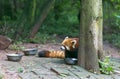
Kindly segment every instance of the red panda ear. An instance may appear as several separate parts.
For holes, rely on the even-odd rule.
[[[70,37],[67,37],[69,36],[65,37],[65,39]]]
[[[72,46],[74,49],[77,42],[76,40],[72,40],[71,42],[72,44]]]

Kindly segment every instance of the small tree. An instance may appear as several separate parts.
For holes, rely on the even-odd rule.
[[[79,65],[88,70],[93,72],[100,73],[99,65],[98,61],[98,57],[100,59],[102,59],[103,50],[102,45],[103,47],[102,32],[102,0],[81,0],[81,9],[80,24],[80,35],[79,39],[80,39],[79,43],[80,47],[79,45],[78,61],[78,65]]]
[[[41,14],[40,18],[36,24],[34,26],[30,32],[30,38],[34,38],[40,27],[46,18],[51,8],[55,1],[56,0],[48,0],[46,3],[45,7],[42,13]]]

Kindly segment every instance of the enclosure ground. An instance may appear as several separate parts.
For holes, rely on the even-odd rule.
[[[16,62],[8,61],[6,55],[7,54],[4,50],[0,50],[0,71],[1,69],[0,75],[2,72],[2,77],[5,79],[120,79],[120,74],[102,75],[104,74],[99,75],[91,73],[76,65],[67,65],[64,63],[64,59],[52,58],[40,58],[36,56],[23,56],[21,61],[20,62]],[[112,46],[108,44],[105,44],[104,46],[104,50],[107,51],[106,55],[111,55],[111,60],[114,64],[114,68],[118,71],[120,71],[120,59],[119,50]],[[43,45],[44,44],[32,44],[28,43],[30,44],[23,44],[26,48],[37,47],[35,46],[39,47],[39,51],[42,50],[46,49],[51,50],[60,50],[60,44],[51,44],[51,43]],[[16,53],[15,51],[7,49],[6,51],[9,53]],[[22,53],[21,51],[20,53]]]

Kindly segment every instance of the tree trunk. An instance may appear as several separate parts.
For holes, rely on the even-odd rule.
[[[44,5],[45,7],[42,13],[41,12],[41,16],[39,20],[35,25],[32,30],[30,36],[30,38],[34,38],[34,37],[38,31],[43,22],[47,16],[52,6],[55,1],[56,0],[48,0],[46,3],[48,4]]]
[[[36,0],[33,0],[32,2],[32,6],[31,19],[31,25],[33,22],[35,17],[36,5]]]
[[[100,73],[99,65],[98,60],[98,55],[100,56],[99,58],[103,57],[102,56],[103,50],[102,45],[103,47],[102,40],[103,42],[102,37],[102,0],[81,0],[81,15],[80,19],[81,17],[80,22],[80,35],[79,39],[80,39],[79,43],[80,47],[79,45],[78,61],[78,65],[79,65],[90,71],[91,71],[95,73]]]

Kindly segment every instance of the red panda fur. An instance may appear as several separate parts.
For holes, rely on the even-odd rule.
[[[78,46],[79,38],[69,38],[67,37],[63,40],[62,45],[62,46],[67,47],[69,47],[70,50],[68,51],[72,51],[78,49]],[[73,47],[73,45],[74,45],[74,46]]]
[[[50,50],[42,50],[44,51],[40,51],[38,54],[39,57],[43,57],[56,58],[65,58],[65,52],[64,51],[60,51]]]
[[[78,53],[79,39],[80,38],[70,38],[66,37],[63,41],[62,44],[61,49],[65,51],[65,58],[77,58]]]

